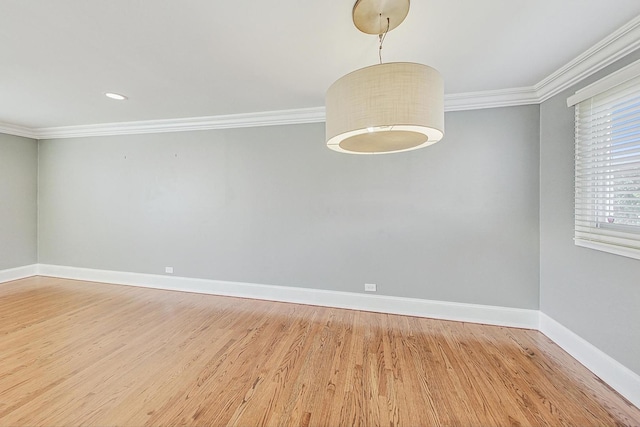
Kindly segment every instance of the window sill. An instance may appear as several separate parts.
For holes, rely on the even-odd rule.
[[[604,243],[578,239],[574,239],[575,245],[587,248],[601,251],[606,252],[613,254],[627,257],[636,259],[640,259],[640,250],[626,247],[607,244]]]

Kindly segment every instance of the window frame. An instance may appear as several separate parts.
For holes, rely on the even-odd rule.
[[[575,121],[574,204],[574,241],[575,245],[636,259],[640,259],[640,224],[634,225],[607,223],[609,216],[601,213],[609,211],[620,202],[620,182],[628,173],[615,170],[629,153],[632,157],[640,155],[640,140],[637,147],[631,144],[628,153],[621,149],[607,158],[607,145],[601,141],[612,140],[609,128],[604,132],[605,137],[601,136],[596,137],[595,142],[588,142],[584,135],[596,134],[591,127],[585,132],[579,130],[579,126],[584,127],[584,122],[579,122],[578,104],[591,101],[596,97],[613,93],[624,84],[631,87],[630,92],[634,98],[637,92],[640,97],[640,81],[631,82],[640,78],[640,60],[613,73],[578,91],[567,99],[567,105],[576,109]],[[640,164],[631,166],[628,170],[634,171],[630,175],[629,181],[634,181],[632,185],[638,185],[635,181],[640,180]],[[598,157],[597,162],[605,163],[596,167],[588,165],[587,157]],[[597,171],[607,167],[610,162],[614,171]],[[640,123],[634,124],[631,129],[640,131]],[[599,125],[607,121],[600,118],[593,121]],[[613,100],[603,105],[614,107],[616,100]],[[630,143],[635,143],[635,138],[632,134]],[[587,103],[583,103],[588,108],[593,108]],[[591,118],[591,110],[586,115]],[[616,111],[604,114],[608,116]],[[615,173],[624,175],[615,177]],[[636,214],[632,208],[630,214]],[[595,139],[589,135],[590,140]],[[588,153],[589,150],[596,153]]]

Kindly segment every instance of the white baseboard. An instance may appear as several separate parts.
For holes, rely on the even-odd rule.
[[[39,264],[0,272],[0,282],[34,275],[38,275],[178,291],[286,302],[431,318],[539,330],[636,406],[640,407],[640,376],[636,374],[579,336],[545,314],[536,310],[522,309],[388,296],[303,288],[167,276]]]
[[[15,268],[0,270],[0,283],[16,280],[33,276],[37,274],[38,268],[38,264],[29,265]]]
[[[41,264],[37,270],[40,275],[82,280],[155,288],[161,289],[286,302],[405,315],[521,328],[538,329],[538,311],[534,310],[418,299],[294,287],[199,279],[180,277],[100,270]]]
[[[544,313],[540,312],[540,325],[539,330],[610,386],[636,406],[640,408],[640,376],[623,365],[590,343]]]

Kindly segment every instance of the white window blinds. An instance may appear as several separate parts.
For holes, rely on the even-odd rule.
[[[640,74],[632,78],[579,102],[575,110],[575,244],[640,259]]]

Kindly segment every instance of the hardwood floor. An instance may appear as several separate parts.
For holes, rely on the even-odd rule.
[[[527,330],[282,303],[164,291],[40,277],[0,284],[0,426],[85,425],[159,426],[163,425],[312,426],[446,426],[640,425],[640,412],[539,332]]]

